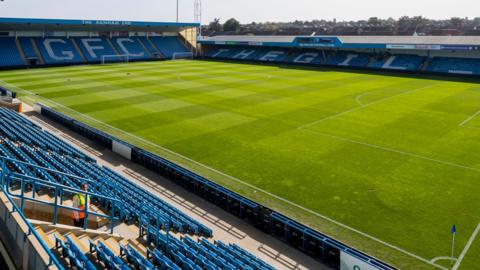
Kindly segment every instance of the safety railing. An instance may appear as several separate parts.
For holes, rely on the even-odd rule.
[[[115,209],[122,213],[121,203],[119,200],[94,193],[67,186],[65,185],[47,181],[33,177],[16,173],[9,170],[9,165],[15,164],[24,166],[28,168],[37,169],[54,174],[62,176],[63,179],[73,179],[78,183],[86,183],[98,187],[98,183],[92,180],[65,173],[6,157],[0,155],[0,189],[5,194],[13,209],[11,213],[16,212],[28,228],[26,236],[33,235],[39,243],[41,247],[48,257],[47,269],[53,265],[61,270],[65,269],[54,254],[23,213],[25,201],[31,201],[37,203],[48,205],[53,207],[54,217],[53,223],[56,224],[57,218],[57,212],[59,208],[67,209],[73,211],[83,211],[85,217],[84,230],[88,225],[88,216],[91,215],[110,219],[110,233],[113,233],[114,223],[119,218],[115,218]],[[102,214],[89,211],[88,202],[83,209],[67,206],[62,204],[65,193],[82,194],[86,198],[91,197],[109,201],[111,206],[111,213],[109,216]],[[35,197],[35,191],[42,188],[53,189],[55,198],[53,203],[40,200]],[[15,182],[20,182],[20,194],[12,193],[10,189]],[[25,190],[28,186],[32,188],[32,198],[25,197]],[[20,199],[20,208],[15,200],[15,199]]]
[[[7,196],[6,196],[13,208],[12,213],[16,212],[20,217],[27,227],[28,229],[26,236],[28,236],[33,235],[39,243],[42,248],[46,253],[49,259],[46,269],[48,269],[51,265],[55,265],[59,270],[64,270],[64,268],[57,258],[49,248],[47,245],[40,236],[32,225],[27,219],[11,197]],[[4,193],[6,192],[5,187],[1,188]],[[0,174],[2,174],[1,171]]]
[[[17,213],[27,227],[28,229],[26,236],[33,235],[40,245],[43,250],[48,256],[48,261],[46,269],[50,269],[48,268],[53,265],[58,268],[56,269],[62,270],[66,269],[62,265],[57,258],[49,248],[45,242],[38,233],[32,225],[27,219],[14,200],[14,199],[7,195],[6,196],[8,200],[12,206],[12,209],[11,213]],[[6,186],[3,185],[6,172],[7,173],[4,159],[2,156],[2,168],[0,171],[0,177],[2,181],[1,189],[4,194],[7,194]]]
[[[102,218],[106,218],[110,220],[110,233],[113,233],[115,221],[118,220],[115,216],[116,205],[120,205],[120,201],[116,199],[111,198],[98,194],[74,188],[28,176],[15,173],[8,173],[5,178],[5,191],[8,196],[20,199],[20,209],[23,213],[25,201],[29,201],[53,207],[53,224],[57,224],[58,209],[65,209],[78,212],[84,212],[85,221],[82,228],[87,229],[88,227],[88,216],[96,216]],[[89,211],[89,202],[90,198],[110,201],[111,210],[110,210],[111,214],[107,216],[103,214]],[[62,204],[64,196],[69,193],[74,194],[79,194],[86,198],[86,203],[84,209],[68,206]],[[54,190],[54,203],[35,198],[35,190],[42,189]],[[12,193],[10,188],[15,182],[20,182],[20,194]],[[29,184],[32,189],[32,197],[25,196],[25,190]]]

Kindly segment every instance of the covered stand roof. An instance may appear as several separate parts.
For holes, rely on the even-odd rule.
[[[156,22],[134,21],[95,20],[81,20],[59,19],[43,19],[21,18],[0,18],[0,30],[3,31],[153,31],[164,31],[173,30],[190,27],[198,27],[199,23],[181,22]]]
[[[269,46],[306,47],[328,47],[337,48],[394,49],[442,50],[440,49],[463,50],[480,50],[480,36],[216,36],[212,37],[206,37],[198,42],[207,44],[244,45]]]

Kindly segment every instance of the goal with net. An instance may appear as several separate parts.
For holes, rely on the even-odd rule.
[[[120,54],[122,55],[104,55],[103,54],[101,63],[103,64],[114,63],[123,62],[128,63],[130,59],[129,55],[125,54]]]
[[[192,59],[194,58],[194,54],[191,52],[176,52],[172,54],[172,60],[187,59]]]

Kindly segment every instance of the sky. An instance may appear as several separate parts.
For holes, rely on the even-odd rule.
[[[317,19],[358,20],[373,17],[387,18],[389,17],[398,18],[405,15],[410,16],[422,16],[435,19],[444,19],[452,17],[480,17],[480,0],[336,0],[330,1],[316,0],[202,0],[202,23],[206,24],[215,18],[219,18],[223,21],[233,17],[244,23],[253,22],[307,20]],[[0,5],[0,17],[44,18],[87,19],[143,21],[157,21],[170,22],[176,20],[176,0],[4,0]],[[194,0],[179,0],[179,20],[185,22],[192,22],[194,18],[193,5]]]

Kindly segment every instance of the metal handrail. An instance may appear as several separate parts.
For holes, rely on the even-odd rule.
[[[24,201],[31,201],[54,207],[54,224],[56,224],[57,210],[59,208],[75,211],[83,211],[85,215],[84,229],[87,229],[88,225],[88,216],[90,215],[102,217],[110,219],[111,225],[111,233],[113,233],[114,222],[119,219],[115,219],[115,203],[122,203],[117,199],[108,197],[98,194],[74,188],[59,184],[28,176],[17,174],[19,173],[7,173],[5,179],[6,193],[13,197],[22,199],[20,208],[23,212]],[[66,206],[58,203],[57,197],[65,191],[78,194],[79,193],[83,194],[86,198],[92,196],[92,197],[110,200],[112,208],[111,214],[110,216],[88,211],[88,202],[83,210],[75,207]],[[41,186],[55,189],[55,202],[51,203],[33,198],[28,198],[24,196],[25,184],[28,183],[34,186]],[[20,180],[21,184],[21,195],[11,193],[9,188],[11,180]]]
[[[47,269],[53,264],[60,270],[64,270],[64,268],[57,258],[50,249],[32,225],[27,219],[22,212],[18,207],[15,202],[9,195],[6,196],[13,208],[12,212],[10,213],[17,212],[18,214],[21,218],[28,228],[27,236],[33,234],[34,236],[48,256],[49,258],[48,264],[46,268]],[[6,194],[7,194],[6,187],[7,186],[2,185],[1,190]],[[0,171],[0,177],[2,177],[3,179],[4,174],[4,170]]]
[[[97,183],[94,180],[81,177],[67,173],[62,172],[48,168],[29,163],[22,161],[14,159],[1,155],[0,154],[0,159],[2,162],[2,166],[1,170],[6,169],[6,162],[9,161],[14,162],[18,164],[22,164],[30,167],[44,170],[48,172],[54,173],[59,175],[71,177],[75,179],[82,180],[83,182],[90,183]]]
[[[0,155],[0,180],[1,190],[6,196],[8,200],[12,205],[13,209],[10,213],[17,212],[28,228],[27,236],[32,234],[36,239],[49,258],[47,269],[53,264],[60,270],[65,270],[65,269],[32,225],[27,219],[23,213],[23,201],[25,200],[50,205],[54,207],[54,215],[56,218],[56,209],[57,207],[73,210],[82,210],[78,208],[59,205],[57,198],[61,190],[62,195],[64,190],[74,193],[81,193],[87,196],[91,195],[95,197],[110,200],[112,208],[111,216],[109,216],[88,211],[88,203],[82,211],[84,211],[86,220],[85,219],[84,229],[86,229],[88,217],[89,214],[106,218],[110,218],[111,222],[111,233],[113,233],[114,222],[119,219],[115,218],[115,202],[121,205],[121,201],[117,199],[108,197],[98,194],[59,184],[47,181],[33,177],[12,172],[7,167],[7,162],[22,164],[32,168],[42,169],[55,174],[69,177],[80,180],[85,183],[91,183],[98,184],[94,180],[88,179],[70,174],[57,171],[47,168],[7,157]],[[55,200],[54,204],[32,198],[26,198],[24,195],[25,183],[27,181],[35,186],[39,185],[46,187],[55,188]],[[21,194],[12,194],[9,189],[9,183],[11,178],[15,178],[21,180]],[[22,206],[19,208],[16,204],[14,198],[20,198],[22,202]]]

